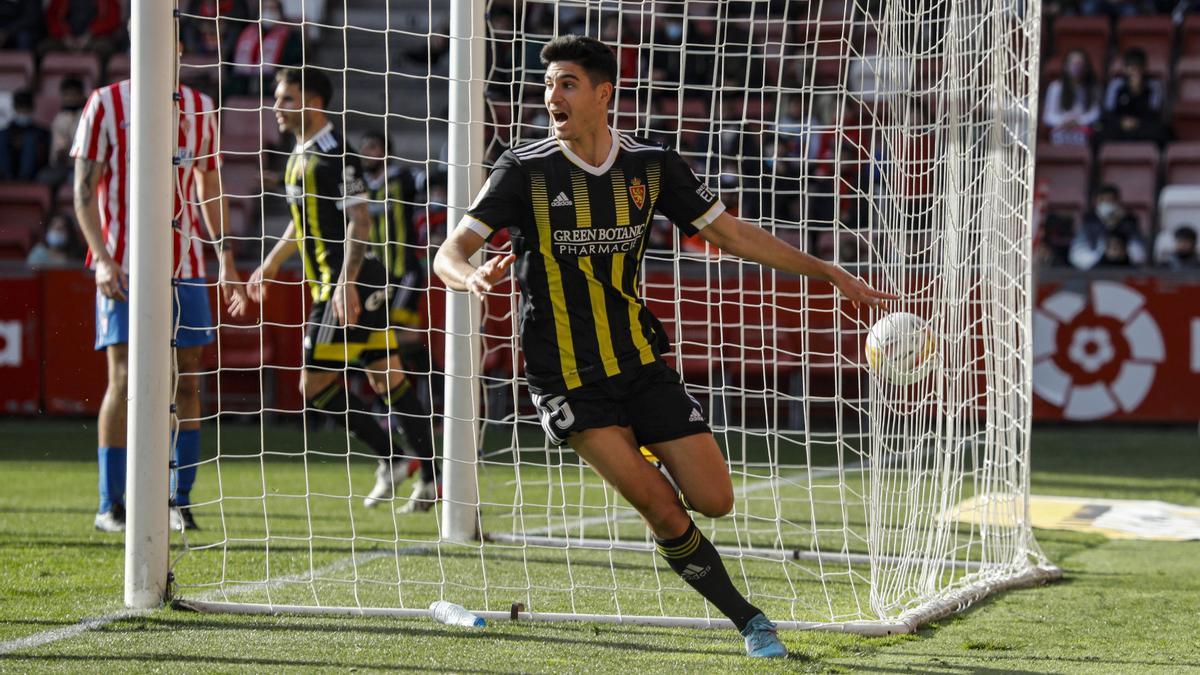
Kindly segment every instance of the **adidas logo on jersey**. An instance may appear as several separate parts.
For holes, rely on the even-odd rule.
[[[689,417],[688,422],[704,422],[704,418],[700,410],[696,409],[693,409]]]
[[[572,206],[573,203],[569,197],[564,192],[560,192],[551,203],[551,206],[555,207],[566,206]]]
[[[700,579],[706,576],[709,572],[711,568],[710,566],[701,567],[690,562],[679,574],[681,578],[687,581]]]

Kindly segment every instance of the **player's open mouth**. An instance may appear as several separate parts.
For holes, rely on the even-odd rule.
[[[563,112],[551,112],[551,116],[556,124],[561,124],[566,122],[568,118],[568,114]]]

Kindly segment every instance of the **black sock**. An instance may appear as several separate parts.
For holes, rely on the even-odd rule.
[[[351,435],[363,442],[382,458],[387,458],[393,455],[394,447],[390,434],[381,427],[379,419],[368,413],[366,404],[358,397],[344,388],[341,383],[336,382],[317,394],[310,402],[313,407],[334,417],[350,431]]]
[[[657,549],[673,570],[734,623],[740,632],[753,617],[761,613],[759,609],[749,603],[733,584],[729,577],[718,552],[709,540],[690,522],[688,530],[679,537],[667,540],[656,539]]]
[[[384,398],[420,461],[421,481],[430,482],[435,480],[434,452],[430,429],[430,421],[429,414],[418,398],[415,390],[406,378],[386,394]]]

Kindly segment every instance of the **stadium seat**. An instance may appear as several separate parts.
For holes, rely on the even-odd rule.
[[[1147,54],[1148,72],[1164,77],[1170,60],[1174,31],[1174,23],[1169,15],[1121,17],[1117,22],[1116,39],[1118,54],[1134,47],[1141,48]],[[1155,65],[1161,65],[1162,73],[1156,72]]]
[[[1191,106],[1200,103],[1200,55],[1181,57],[1177,63],[1176,70],[1177,102],[1188,102]]]
[[[1105,73],[1110,41],[1111,30],[1108,17],[1080,16],[1064,16],[1056,19],[1054,23],[1054,54],[1064,55],[1073,49],[1080,49],[1087,53],[1097,73]]]
[[[1192,141],[1171,143],[1167,148],[1165,155],[1165,166],[1164,185],[1189,185],[1200,186],[1200,142]]]
[[[84,82],[85,90],[91,90],[99,83],[100,67],[99,59],[94,53],[86,52],[53,52],[48,54],[43,58],[40,70],[38,93],[43,94],[51,94],[57,96],[61,80],[68,76],[77,76]]]
[[[119,53],[113,55],[107,62],[105,70],[104,82],[108,84],[121,81],[129,78],[131,69],[130,56],[128,53]]]
[[[1155,242],[1155,258],[1159,259],[1165,251],[1169,251],[1173,246],[1173,233],[1176,228],[1187,225],[1200,230],[1200,185],[1170,185],[1162,189],[1158,203],[1160,232]]]
[[[231,97],[223,101],[220,119],[221,141],[221,150],[237,152],[258,152],[265,148],[279,147],[280,135],[277,123],[270,105],[257,96]]]
[[[0,259],[24,258],[29,248],[35,241],[51,205],[50,187],[40,183],[0,182],[0,211],[5,215],[0,221]]]
[[[40,93],[35,96],[34,111],[34,117],[37,122],[43,126],[49,127],[60,108],[60,97],[57,91],[53,92]]]
[[[1142,222],[1143,230],[1148,232],[1152,229],[1149,220],[1156,200],[1158,172],[1160,156],[1158,148],[1152,143],[1110,143],[1100,149],[1098,160],[1099,165],[1098,184],[1112,183],[1120,189],[1122,202],[1132,211],[1136,213],[1146,212],[1147,220]]]
[[[10,92],[29,87],[33,81],[35,68],[32,54],[21,51],[0,51],[0,90]]]
[[[1091,156],[1088,148],[1079,146],[1059,146],[1044,144],[1038,146],[1036,165],[1036,182],[1046,184],[1047,207],[1053,210],[1067,210],[1077,213],[1081,211],[1087,202],[1088,186],[1091,169]]]
[[[1182,141],[1200,141],[1200,105],[1193,104],[1189,105],[1176,105],[1173,112],[1172,128],[1176,139]]]
[[[1200,14],[1190,13],[1186,15],[1180,30],[1179,51],[1180,56],[1200,56]]]
[[[222,178],[225,194],[232,198],[259,198],[263,192],[262,173],[258,154],[235,154],[225,149],[222,153]]]

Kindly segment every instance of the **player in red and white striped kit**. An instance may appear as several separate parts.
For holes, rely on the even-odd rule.
[[[96,273],[96,349],[107,351],[108,382],[99,417],[100,506],[94,522],[96,529],[118,531],[124,530],[124,506],[128,340],[128,244],[130,181],[130,81],[124,81],[94,90],[82,114],[71,151],[75,161],[74,198],[78,220],[90,248],[89,263]],[[235,267],[232,249],[224,245],[224,223],[228,222],[228,205],[222,193],[215,105],[209,97],[183,85],[177,89],[176,116],[178,126],[173,221],[161,226],[174,228],[174,311],[177,365],[180,373],[175,402],[180,423],[176,434],[175,461],[178,468],[173,493],[172,527],[196,527],[188,506],[199,457],[199,381],[197,375],[203,346],[213,341],[213,324],[205,287],[204,240],[198,227],[202,214],[210,238],[220,255],[221,294],[235,316],[246,311],[246,297]]]

